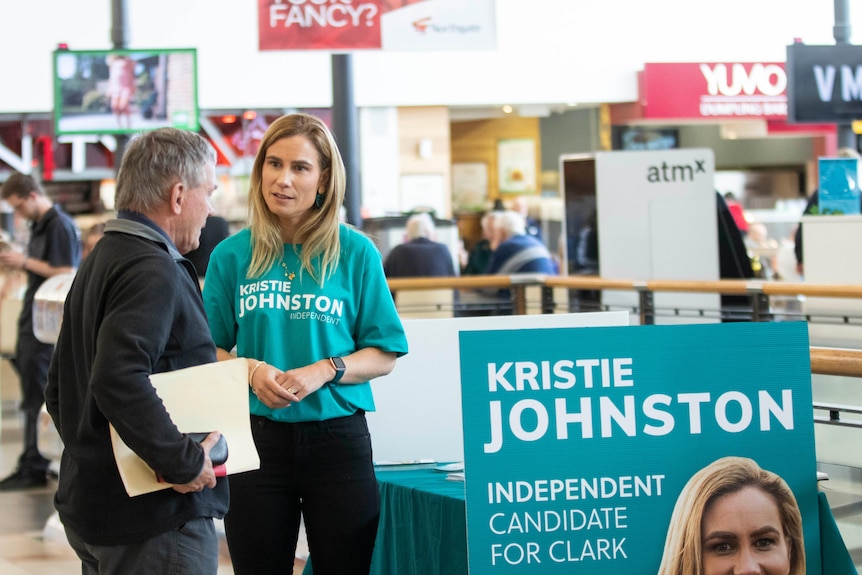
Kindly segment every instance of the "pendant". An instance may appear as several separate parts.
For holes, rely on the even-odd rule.
[[[285,276],[290,280],[292,281],[295,277],[295,273],[291,271],[289,271],[285,262],[281,262],[281,266],[283,267]]]

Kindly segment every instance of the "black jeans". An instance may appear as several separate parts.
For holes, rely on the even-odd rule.
[[[231,506],[225,519],[226,537],[236,575],[262,575],[291,573],[301,514],[304,518],[315,575],[368,575],[380,513],[380,498],[372,461],[371,443],[364,413],[360,411],[356,415],[319,422],[281,423],[252,415],[252,430],[261,461],[260,470],[234,475],[230,478]]]

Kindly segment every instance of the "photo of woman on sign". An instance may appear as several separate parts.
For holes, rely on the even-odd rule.
[[[801,514],[794,495],[784,480],[776,474],[761,468],[751,459],[740,457],[724,457],[699,470],[687,483],[676,501],[666,539],[659,575],[715,575],[729,573],[755,573],[767,575],[805,575],[805,556]]]

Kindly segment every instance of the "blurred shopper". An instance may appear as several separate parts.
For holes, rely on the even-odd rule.
[[[128,130],[132,128],[131,111],[131,104],[136,91],[135,76],[135,63],[128,55],[117,54],[106,57],[109,70],[108,95],[110,107],[117,120],[117,124],[119,128]]]
[[[445,244],[434,241],[436,233],[434,221],[428,213],[419,213],[409,217],[406,224],[406,242],[396,246],[389,253],[384,264],[384,271],[387,277],[446,277],[455,275],[454,263],[450,250]]]
[[[481,275],[486,274],[489,266],[492,252],[490,240],[493,233],[494,226],[493,221],[495,214],[500,212],[489,211],[483,215],[480,221],[482,237],[467,254],[466,260],[463,264],[462,275]]]
[[[85,232],[82,242],[82,253],[81,258],[84,259],[89,255],[96,244],[104,235],[105,225],[104,221],[93,225]]]
[[[723,196],[716,190],[717,223],[720,279],[743,279],[754,278],[755,274],[745,245],[744,239],[735,222]],[[720,295],[722,322],[749,321],[751,314],[751,302],[748,295]]]
[[[728,191],[724,195],[724,200],[727,207],[731,214],[739,232],[744,236],[746,236],[748,232],[749,226],[744,214],[744,208],[737,200],[734,194]]]
[[[30,222],[30,236],[26,252],[22,253],[11,249],[0,252],[0,264],[27,272],[27,285],[18,322],[18,338],[13,363],[19,374],[22,396],[20,408],[24,416],[24,448],[14,472],[0,482],[0,491],[6,491],[45,486],[50,461],[38,451],[38,417],[44,402],[48,368],[55,345],[39,341],[34,334],[33,321],[33,306],[36,292],[45,280],[55,275],[72,272],[79,265],[81,249],[78,229],[74,221],[51,200],[32,176],[14,172],[2,187],[2,197],[18,215]]]
[[[238,575],[280,575],[291,571],[300,522],[304,518],[315,575],[368,575],[377,531],[380,503],[365,412],[374,410],[370,380],[392,371],[397,357],[407,353],[407,341],[384,276],[380,253],[369,238],[338,220],[346,186],[344,166],[333,136],[320,118],[305,114],[290,114],[272,122],[264,137],[252,169],[249,198],[250,226],[221,242],[213,251],[204,288],[204,302],[220,358],[229,359],[234,346],[238,356],[250,358],[249,393],[253,437],[260,456],[260,470],[231,475],[231,508],[224,521],[233,568]]]
[[[557,274],[557,268],[551,254],[541,241],[526,233],[526,225],[522,215],[513,211],[505,211],[494,218],[494,231],[491,246],[493,252],[487,273],[505,275],[523,273]]]
[[[230,235],[229,224],[224,218],[215,215],[211,215],[206,219],[206,224],[201,233],[200,242],[199,247],[184,255],[192,262],[195,268],[199,279],[203,280],[206,274],[211,253],[215,246]]]
[[[592,210],[586,220],[578,235],[578,240],[575,252],[575,262],[578,275],[598,275],[599,271],[599,259],[598,236],[597,229],[598,225],[597,210]]]
[[[116,196],[117,219],[107,222],[105,234],[81,266],[67,296],[61,330],[49,373],[46,404],[64,445],[55,503],[69,542],[81,560],[83,574],[115,575],[173,573],[216,575],[218,568],[218,540],[213,519],[223,517],[229,505],[227,479],[216,479],[208,452],[220,437],[212,431],[200,444],[178,430],[150,382],[149,375],[216,361],[216,349],[210,337],[197,280],[192,265],[181,256],[196,247],[207,216],[211,211],[210,197],[217,185],[214,173],[216,153],[197,133],[165,127],[138,136],[127,145],[117,179]],[[113,426],[126,444],[173,487],[134,497],[127,495],[113,455],[109,424]]]
[[[526,196],[517,196],[511,200],[511,209],[519,214],[523,217],[525,224],[525,234],[535,238],[544,243],[543,236],[541,230],[540,222],[529,215],[529,202]]]

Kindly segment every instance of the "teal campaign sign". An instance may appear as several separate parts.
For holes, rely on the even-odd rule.
[[[793,491],[803,518],[808,575],[820,574],[820,547],[808,334],[805,322],[609,327],[460,332],[460,348],[464,433],[469,568],[471,575],[656,573],[661,562],[669,523],[678,496],[694,473],[724,456],[743,456],[783,478]]]

